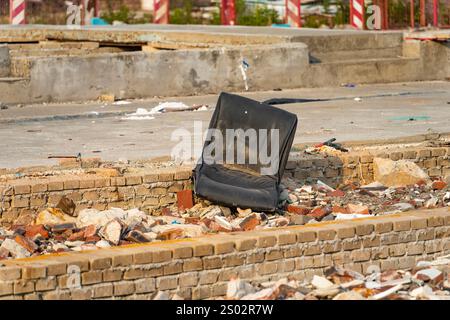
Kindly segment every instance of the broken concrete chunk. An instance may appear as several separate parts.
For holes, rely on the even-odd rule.
[[[257,292],[248,294],[242,297],[241,300],[269,300],[273,297],[275,289],[273,288],[267,288]]]
[[[223,217],[219,216],[215,216],[214,219],[214,221],[224,230],[217,230],[220,231],[231,232],[233,229],[233,227],[230,222],[229,222]]]
[[[353,291],[349,291],[347,292],[343,292],[336,295],[333,299],[334,300],[363,300],[367,299],[363,297],[360,293]]]
[[[247,282],[240,279],[233,279],[228,283],[226,295],[227,298],[235,300],[240,299],[245,296],[255,292],[255,291],[254,287]]]
[[[333,285],[328,287],[322,288],[318,288],[309,293],[319,298],[332,298],[337,295],[340,291],[339,286],[337,285]]]
[[[237,209],[239,217],[245,217],[251,214],[252,213],[252,209],[242,209],[238,207]]]
[[[100,248],[106,248],[111,247],[111,246],[108,241],[104,240],[101,240],[97,242],[96,243],[95,245]]]
[[[35,220],[34,224],[38,225],[42,224],[43,225],[50,225],[61,224],[65,223],[74,222],[75,220],[74,218],[64,213],[61,209],[55,208],[48,208],[48,209],[41,211],[37,216]]]
[[[122,228],[122,224],[117,220],[113,220],[109,222],[100,230],[100,232],[101,236],[106,240],[115,245],[118,245],[121,238]]]
[[[311,283],[315,288],[322,289],[333,287],[334,285],[332,282],[325,278],[320,276],[314,275],[312,280]]]
[[[402,160],[394,161],[389,159],[379,158],[374,158],[373,164],[374,176],[374,180],[379,182],[384,185],[390,187],[400,187],[404,186],[413,185],[422,180],[428,183],[430,182],[429,176],[418,166],[414,162],[406,160]]]
[[[15,241],[11,239],[5,239],[2,244],[0,248],[2,248],[6,250],[11,254],[13,258],[17,258],[17,259],[29,257],[31,254],[28,250],[19,244]]]

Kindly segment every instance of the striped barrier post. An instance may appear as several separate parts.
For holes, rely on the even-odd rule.
[[[159,24],[169,24],[170,6],[170,0],[154,0],[154,23]]]
[[[285,11],[286,19],[286,23],[293,27],[297,27],[300,28],[301,26],[301,0],[286,0],[286,6]]]
[[[236,21],[235,0],[221,0],[221,21],[222,25],[235,25]]]
[[[26,23],[25,15],[26,5],[26,1],[24,0],[10,0],[10,24],[15,25],[27,24]]]
[[[353,27],[357,29],[364,29],[365,18],[364,17],[364,0],[350,0],[350,22]]]

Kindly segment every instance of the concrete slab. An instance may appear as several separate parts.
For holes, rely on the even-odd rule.
[[[121,119],[123,113],[134,112],[137,107],[152,108],[163,99],[148,99],[133,102],[127,106],[105,105],[100,103],[35,105],[11,108],[0,111],[0,166],[10,168],[30,165],[55,164],[54,160],[47,160],[48,154],[76,154],[80,151],[84,157],[100,157],[106,160],[131,159],[144,159],[169,154],[178,141],[171,141],[171,135],[174,130],[184,128],[193,132],[194,121],[200,121],[206,130],[213,110],[205,112],[187,112],[156,115],[156,119],[135,121]],[[243,94],[259,101],[276,97],[319,98],[330,98],[330,101],[287,105],[280,107],[298,115],[299,125],[294,143],[309,143],[322,141],[335,137],[340,141],[387,139],[428,133],[432,130],[438,132],[450,132],[450,81],[389,84],[363,85],[352,88],[341,87],[337,88],[303,89],[247,93]],[[187,104],[204,103],[215,105],[217,95],[166,98],[162,101],[181,101]],[[424,120],[407,121],[414,116]],[[355,97],[360,97],[362,101],[355,101]]]

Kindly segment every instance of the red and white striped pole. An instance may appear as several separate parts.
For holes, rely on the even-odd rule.
[[[170,1],[168,0],[154,0],[154,23],[159,24],[169,24],[170,6]]]
[[[293,27],[297,27],[300,28],[301,26],[301,0],[286,0],[285,10],[286,22],[288,24]]]
[[[15,25],[27,24],[26,23],[25,15],[26,5],[26,1],[24,0],[10,0],[10,24]]]
[[[364,24],[365,20],[364,15],[364,0],[350,0],[350,21],[351,25],[357,29],[364,29]]]
[[[235,0],[221,0],[221,21],[222,25],[235,25],[236,23],[236,13]]]
[[[433,0],[433,26],[437,27],[439,23],[439,1],[437,0]]]

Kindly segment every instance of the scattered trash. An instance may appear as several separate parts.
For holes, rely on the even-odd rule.
[[[153,115],[164,113],[172,112],[191,111],[205,111],[209,110],[209,105],[198,105],[188,106],[183,103],[179,102],[164,102],[153,108],[149,111],[144,108],[138,108],[135,113],[126,114],[126,116],[121,118],[124,120],[150,120],[154,119]]]
[[[156,119],[151,115],[155,114],[151,112],[144,108],[138,108],[135,113],[126,114],[125,117],[120,118],[123,120],[151,120]]]
[[[320,144],[314,146],[317,148],[319,148],[323,146],[327,146],[343,152],[348,152],[348,150],[344,148],[343,148],[341,144],[335,143],[336,139],[337,138],[333,138],[331,139],[326,141]]]
[[[247,91],[249,90],[247,74],[247,71],[250,65],[248,63],[244,58],[239,66],[245,86],[245,91]]]
[[[116,101],[112,104],[115,105],[127,105],[132,103],[132,102],[124,100],[118,100],[120,101]]]
[[[336,139],[337,138],[333,138],[331,139],[326,141],[322,143],[314,145],[313,147],[309,147],[304,151],[308,154],[316,154],[335,155],[339,155],[343,152],[348,152],[348,149],[344,148],[341,144],[337,143],[335,143]]]

